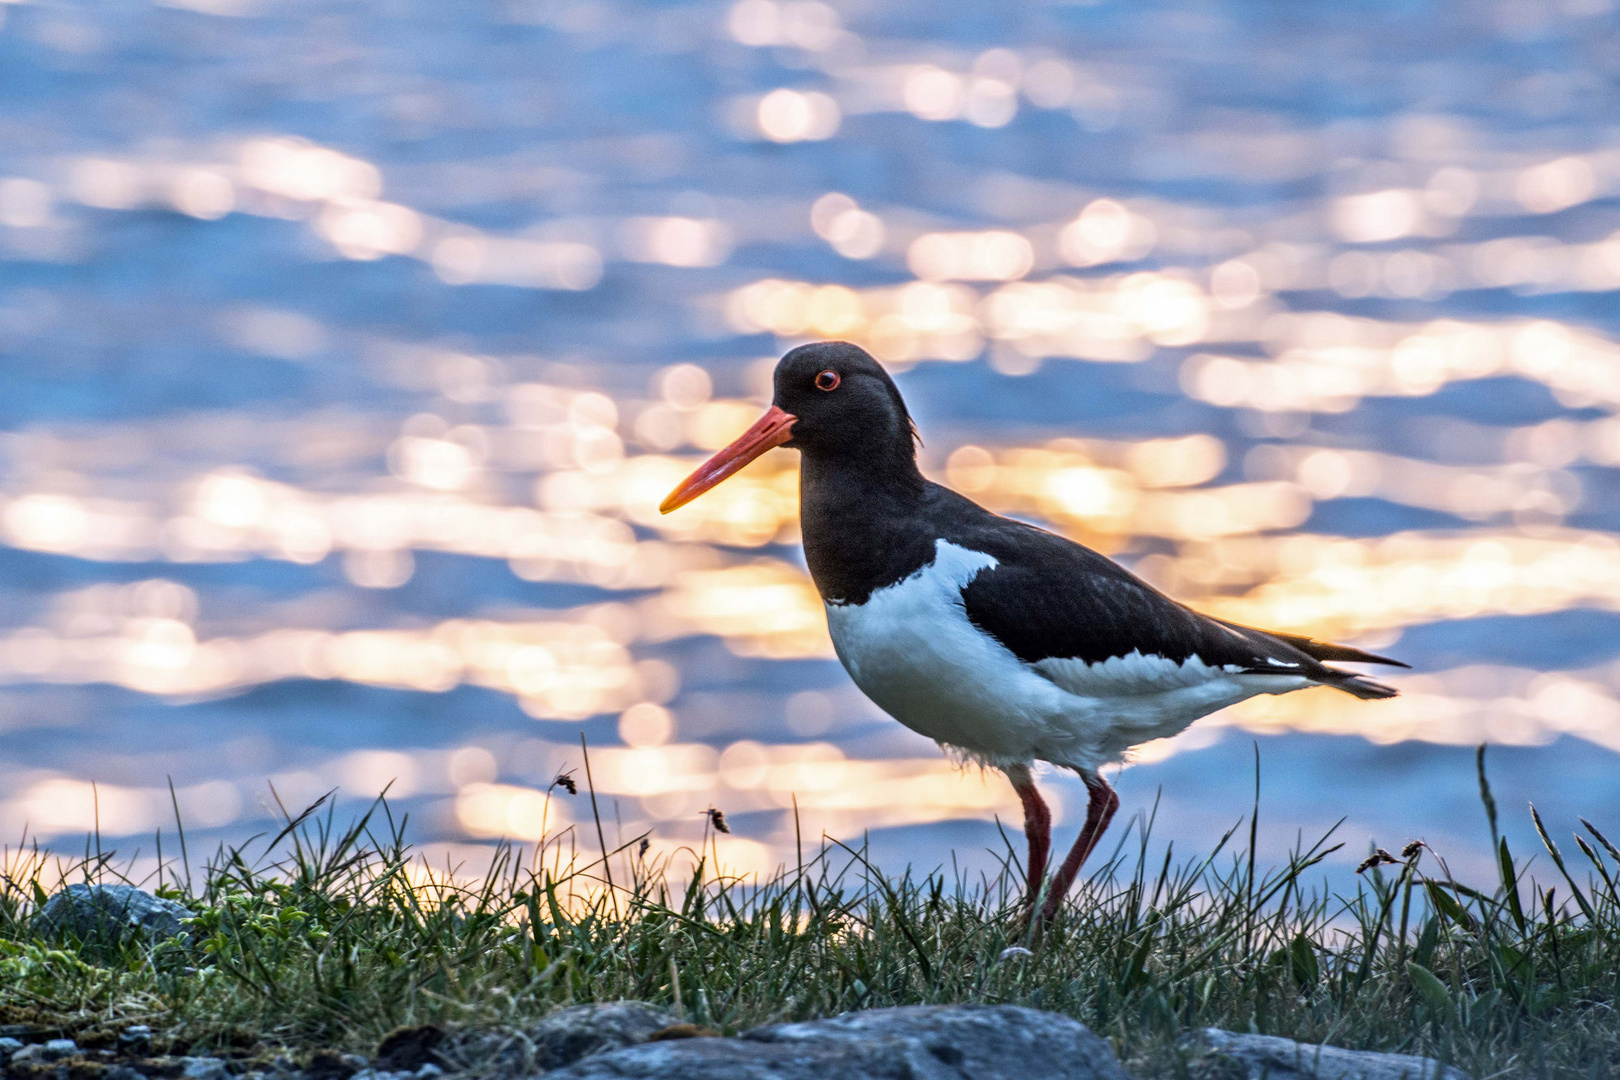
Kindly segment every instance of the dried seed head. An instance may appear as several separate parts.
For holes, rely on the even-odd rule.
[[[650,848],[650,840],[645,836],[641,838],[638,847],[638,857],[644,857]]]
[[[1401,854],[1402,859],[1409,860],[1417,856],[1426,845],[1421,840],[1415,840],[1410,842],[1402,849]]]
[[[551,787],[562,787],[569,795],[577,795],[578,790],[576,781],[573,778],[571,773],[559,773],[553,781]]]
[[[1357,867],[1355,873],[1360,874],[1369,869],[1382,864],[1394,864],[1400,862],[1383,848],[1375,848],[1374,852]]]
[[[717,832],[729,834],[731,830],[725,819],[723,812],[717,808],[711,807],[707,811],[708,818],[710,823]]]

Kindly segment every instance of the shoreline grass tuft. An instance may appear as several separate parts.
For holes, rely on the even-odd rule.
[[[1480,780],[1500,872],[1492,882],[1456,881],[1441,855],[1419,842],[1368,858],[1353,895],[1336,895],[1307,877],[1337,846],[1330,834],[1269,870],[1254,864],[1252,815],[1202,858],[1180,862],[1151,843],[1151,817],[1131,846],[1096,866],[1043,937],[1021,930],[1021,870],[1011,847],[998,876],[885,875],[861,848],[826,842],[814,857],[765,879],[731,877],[700,846],[680,860],[649,860],[640,838],[584,856],[565,834],[532,849],[500,846],[488,872],[473,881],[425,865],[382,800],[347,828],[337,826],[330,800],[290,817],[278,836],[215,853],[202,874],[129,882],[115,853],[93,850],[67,861],[36,848],[8,852],[0,880],[0,1025],[103,1042],[128,1024],[151,1024],[168,1053],[305,1054],[317,1049],[371,1053],[386,1032],[409,1025],[514,1031],[561,1005],[632,998],[668,1007],[684,1021],[730,1034],[759,1024],[887,1005],[968,1002],[1023,1005],[1070,1014],[1111,1040],[1136,1077],[1211,1075],[1182,1040],[1205,1026],[1439,1058],[1477,1077],[1619,1078],[1620,848],[1589,822],[1568,857],[1530,811],[1555,877],[1539,882],[1499,833],[1481,756]],[[190,909],[189,940],[65,939],[48,935],[33,918],[56,883],[135,883]]]

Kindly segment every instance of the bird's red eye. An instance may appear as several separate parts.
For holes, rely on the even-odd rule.
[[[815,386],[819,389],[825,391],[832,391],[840,385],[841,377],[835,370],[824,370],[815,377]]]

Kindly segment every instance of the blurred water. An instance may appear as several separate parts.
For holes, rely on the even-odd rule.
[[[1017,805],[1001,778],[963,774],[860,698],[835,663],[795,545],[795,458],[783,451],[667,520],[655,503],[694,461],[747,426],[781,350],[816,336],[858,340],[893,367],[922,427],[930,471],[995,508],[1048,524],[1114,555],[1182,598],[1246,622],[1356,641],[1412,661],[1398,702],[1366,704],[1324,690],[1249,703],[1144,751],[1119,780],[1128,814],[1158,809],[1158,835],[1206,847],[1249,807],[1259,746],[1267,853],[1344,818],[1340,882],[1367,845],[1427,836],[1464,868],[1484,858],[1470,746],[1493,742],[1499,798],[1519,838],[1529,798],[1561,834],[1578,814],[1615,821],[1620,730],[1620,145],[1615,134],[1620,38],[1610,0],[1278,6],[1248,2],[983,5],[744,0],[732,6],[587,0],[354,4],[318,0],[0,3],[0,620],[0,830],[74,844],[98,819],[103,838],[147,837],[171,817],[169,779],[195,842],[247,837],[272,821],[269,782],[288,805],[338,786],[351,806],[389,782],[418,839],[473,864],[497,835],[529,839],[587,812],[545,788],[590,742],[594,782],[624,837],[650,829],[660,852],[697,839],[711,804],[734,823],[722,854],[746,870],[792,858],[795,834],[870,837],[886,864],[986,866],[997,815],[1017,829]],[[1083,803],[1076,781],[1048,777],[1071,828]]]

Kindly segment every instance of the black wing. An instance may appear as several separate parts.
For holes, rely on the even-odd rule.
[[[1320,659],[1355,660],[1394,663],[1347,647],[1325,644],[1295,635],[1277,635],[1204,616],[1176,602],[1099,553],[1035,527],[998,518],[965,532],[959,543],[997,558],[999,565],[981,572],[961,591],[969,620],[1029,664],[1048,658],[1073,658],[1091,664],[1137,652],[1164,657],[1178,663],[1195,656],[1205,664],[1256,674],[1297,674],[1361,697],[1392,697],[1397,691],[1359,675],[1327,667]]]

